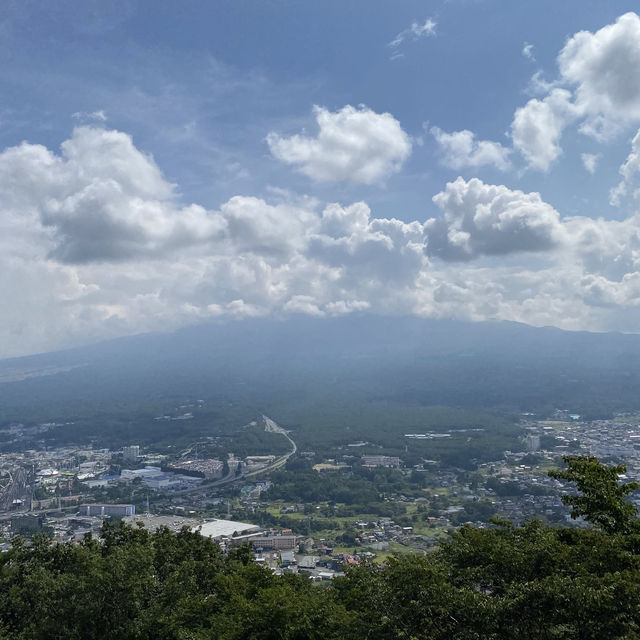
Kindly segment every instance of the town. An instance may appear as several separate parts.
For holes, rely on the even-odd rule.
[[[561,467],[563,455],[593,455],[604,461],[623,462],[627,465],[626,481],[640,478],[640,415],[622,413],[609,420],[584,421],[579,415],[560,410],[542,420],[531,414],[521,415],[521,451],[504,451],[500,459],[479,463],[474,470],[454,468],[429,459],[408,467],[399,455],[356,453],[367,448],[368,442],[344,442],[329,459],[313,451],[298,451],[294,436],[265,415],[256,419],[251,426],[287,440],[289,449],[284,453],[237,456],[231,453],[219,458],[206,457],[206,439],[175,453],[161,453],[135,444],[118,449],[64,446],[4,453],[0,459],[0,549],[8,551],[15,536],[47,535],[53,542],[74,542],[99,533],[105,520],[118,521],[155,530],[164,526],[176,532],[185,527],[217,541],[225,551],[250,541],[255,561],[271,568],[276,574],[301,573],[321,582],[342,574],[343,565],[368,560],[381,562],[392,553],[426,553],[463,524],[489,528],[497,516],[519,524],[535,517],[549,523],[582,525],[572,520],[561,499],[567,487],[547,474],[548,469]],[[295,483],[305,483],[310,476],[321,493],[324,482],[359,482],[352,499],[337,500],[332,489],[309,500]],[[400,435],[407,453],[414,442],[450,437],[447,432],[425,432]],[[24,428],[16,423],[7,428],[18,440]],[[36,427],[44,432],[56,426],[46,422]],[[370,498],[370,484],[376,498]]]

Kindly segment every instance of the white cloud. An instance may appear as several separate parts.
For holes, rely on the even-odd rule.
[[[266,138],[272,154],[281,161],[291,165],[304,174],[317,181],[347,181],[366,184],[379,183],[400,169],[411,152],[411,141],[397,120],[389,113],[379,114],[365,107],[355,108],[348,105],[335,113],[321,107],[315,107],[314,111],[319,131],[316,137],[298,135],[284,137],[272,132]]]
[[[319,308],[312,296],[295,295],[284,304],[283,309],[290,312],[301,313],[314,316],[325,316],[324,312]]]
[[[166,182],[152,158],[137,150],[129,136],[120,132],[88,127],[78,127],[71,138],[61,145],[61,155],[56,155],[41,146],[24,143],[0,153],[0,206],[39,216],[41,224],[50,230],[49,254],[63,262],[88,262],[98,260],[119,260],[144,255],[157,255],[178,247],[206,241],[223,231],[224,221],[197,206],[181,209],[176,205],[172,185]]]
[[[293,310],[332,315],[368,308],[378,294],[393,308],[397,297],[405,293],[427,261],[423,248],[424,241],[421,224],[373,218],[364,202],[349,206],[331,205],[319,212],[314,198],[299,198],[274,189],[275,204],[250,196],[234,196],[213,212],[195,204],[183,206],[151,157],[137,150],[130,137],[120,132],[81,127],[63,144],[59,155],[41,146],[26,143],[0,152],[0,269],[7,276],[0,288],[4,311],[0,318],[0,335],[7,337],[1,355],[14,355],[130,333],[169,329],[215,316],[257,315]]]
[[[427,18],[423,24],[414,21],[408,28],[398,33],[394,39],[387,44],[393,49],[397,49],[402,43],[408,39],[419,39],[423,37],[435,36],[437,24],[432,18]]]
[[[258,198],[241,196],[235,196],[221,206],[220,213],[227,230],[227,236],[237,251],[258,253],[264,256],[277,255],[290,255],[303,247],[305,234],[317,224],[317,213],[297,206],[279,205],[273,206]]]
[[[597,137],[605,138],[618,130],[620,126],[626,123],[640,120],[640,17],[631,12],[620,16],[614,24],[608,25],[595,32],[581,31],[570,38],[558,57],[560,72],[564,81],[575,87],[575,107],[587,118],[581,130]]]
[[[472,131],[465,130],[448,133],[437,127],[432,127],[431,132],[440,148],[442,155],[442,161],[444,165],[454,169],[471,168],[477,168],[483,166],[492,166],[504,171],[510,167],[509,156],[511,150],[496,142],[481,140],[476,140],[475,135]]]
[[[563,89],[553,89],[549,95],[542,100],[532,99],[523,107],[516,110],[511,127],[511,134],[514,146],[525,158],[530,168],[548,172],[551,165],[562,152],[560,145],[560,138],[565,127],[577,117],[576,109],[571,102],[571,94]]]
[[[525,43],[522,50],[522,55],[527,59],[531,61],[535,62],[536,60],[534,53],[534,46],[529,43]]]
[[[377,282],[411,284],[425,264],[425,241],[422,225],[416,222],[407,223],[394,219],[371,218],[371,211],[365,203],[361,202],[347,207],[335,203],[329,205],[323,210],[318,231],[310,236],[307,255],[329,266],[342,269],[341,278],[352,283],[365,279],[373,279]]]
[[[595,173],[600,156],[600,154],[596,154],[582,153],[581,158],[583,165],[586,171],[593,175]]]
[[[631,11],[619,17],[615,23],[606,26],[595,32],[581,31],[570,37],[558,56],[559,78],[552,82],[545,81],[539,69],[532,77],[527,88],[529,94],[542,96],[542,99],[533,99],[515,112],[511,130],[514,147],[521,152],[530,168],[547,171],[562,152],[560,142],[563,131],[570,123],[579,122],[580,131],[604,143],[629,125],[640,121],[640,17]],[[532,46],[526,43],[522,51],[524,56],[533,60]],[[595,161],[587,156],[586,170],[595,169]]]
[[[370,303],[363,300],[352,300],[348,301],[338,300],[335,302],[328,303],[325,308],[328,315],[345,315],[353,312],[364,311],[370,308]]]
[[[537,194],[511,190],[502,185],[488,185],[476,178],[466,181],[459,177],[456,181],[447,184],[445,190],[433,197],[433,201],[443,212],[443,217],[429,220],[424,224],[428,239],[427,248],[429,254],[447,260],[469,260],[481,255],[503,255],[521,251],[538,252],[551,250],[559,244],[562,238],[562,229],[558,213]]]
[[[585,273],[594,274],[613,280],[617,280],[640,269],[640,228],[636,219],[632,217],[622,221],[607,220],[578,216],[568,218],[563,222],[568,240],[567,251],[563,258],[575,264],[580,263]]]
[[[612,189],[610,193],[610,203],[614,206],[620,206],[622,201],[627,195],[629,189],[637,179],[637,177],[640,173],[640,131],[639,129],[632,141],[632,145],[631,151],[624,162],[619,169],[622,179],[617,186]]]
[[[243,194],[232,197],[215,210],[181,202],[151,157],[136,148],[128,135],[115,131],[80,127],[56,154],[42,146],[24,143],[0,152],[0,269],[5,277],[0,280],[0,330],[2,355],[15,355],[131,333],[170,329],[209,318],[301,313],[325,316],[367,310],[372,313],[401,313],[474,319],[505,319],[577,329],[633,329],[640,298],[640,221],[634,216],[621,221],[573,217],[564,219],[537,194],[458,177],[433,198],[443,215],[427,221],[377,217],[365,202],[323,204],[273,189],[269,201]]]

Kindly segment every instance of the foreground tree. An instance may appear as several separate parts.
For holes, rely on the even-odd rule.
[[[628,533],[637,526],[637,509],[626,500],[627,496],[638,489],[640,485],[636,482],[620,483],[619,476],[626,472],[626,465],[607,466],[599,462],[596,457],[584,456],[564,456],[564,460],[567,464],[567,469],[558,471],[554,470],[548,472],[551,477],[574,483],[580,494],[562,496],[563,503],[571,507],[571,515],[574,519],[581,517],[597,526],[607,533]]]

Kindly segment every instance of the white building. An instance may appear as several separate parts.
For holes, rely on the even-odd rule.
[[[205,522],[192,530],[197,531],[203,536],[212,538],[214,540],[218,540],[225,537],[238,537],[245,536],[249,534],[256,534],[260,531],[260,527],[252,524],[234,521],[218,519]]]

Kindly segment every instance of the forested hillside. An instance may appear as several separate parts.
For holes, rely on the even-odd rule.
[[[328,319],[296,318],[280,321],[257,319],[230,324],[212,323],[183,329],[174,333],[141,335],[63,352],[0,361],[0,426],[3,422],[74,421],[79,429],[83,419],[104,425],[103,431],[111,430],[119,417],[136,424],[136,432],[161,440],[170,426],[152,422],[154,417],[188,400],[204,399],[219,425],[242,425],[256,413],[301,415],[313,422],[319,407],[339,406],[342,414],[368,407],[389,406],[400,412],[423,406],[482,408],[545,413],[561,407],[594,418],[640,408],[637,390],[640,383],[640,338],[636,335],[572,332],[507,323],[476,323],[406,317],[381,318],[359,315]]]
[[[618,478],[624,467],[605,467],[592,458],[567,458],[568,468],[553,475],[575,483],[579,493],[565,497],[575,516],[583,516],[591,526],[550,528],[534,521],[518,528],[505,521],[489,529],[462,528],[444,545],[429,556],[405,556],[392,559],[383,567],[365,564],[347,569],[346,576],[327,589],[297,575],[277,576],[253,562],[250,547],[238,548],[225,556],[214,542],[186,530],[174,535],[166,529],[153,533],[124,526],[106,526],[99,541],[88,537],[78,545],[52,545],[44,538],[19,542],[2,559],[0,570],[0,637],[8,639],[68,640],[107,639],[203,640],[278,639],[492,639],[630,639],[640,637],[640,527],[633,507],[624,499],[637,485],[619,485]]]

